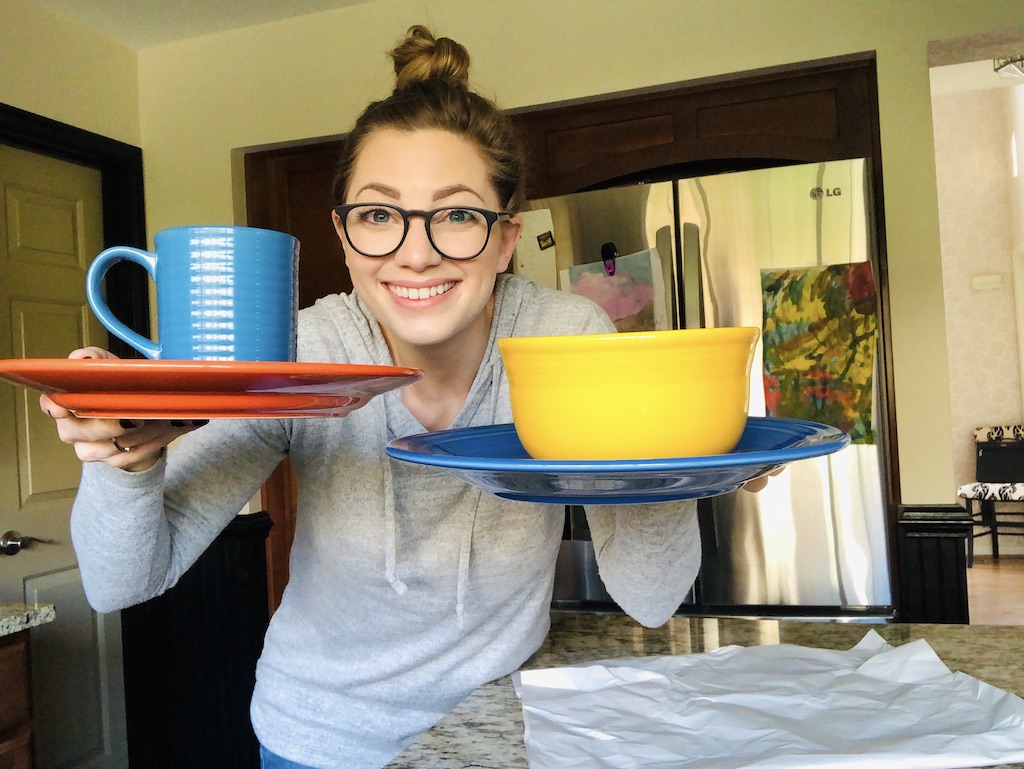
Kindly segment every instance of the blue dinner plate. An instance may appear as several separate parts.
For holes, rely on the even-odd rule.
[[[498,497],[522,501],[581,505],[655,502],[715,496],[732,492],[746,482],[769,473],[787,463],[831,454],[850,444],[849,436],[839,429],[814,422],[770,417],[750,417],[735,449],[723,455],[659,459],[600,461],[557,461],[532,459],[523,448],[512,423],[433,432],[392,440],[385,449],[390,456],[403,461],[442,468]]]

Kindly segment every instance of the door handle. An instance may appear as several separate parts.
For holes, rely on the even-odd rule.
[[[16,531],[12,530],[0,534],[0,554],[11,556],[15,555],[23,549],[29,547],[34,544],[56,544],[56,541],[52,539],[40,538],[29,536],[25,536]]]

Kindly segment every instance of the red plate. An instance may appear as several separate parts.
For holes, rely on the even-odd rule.
[[[179,419],[336,416],[346,413],[352,405],[417,380],[423,373],[414,368],[344,364],[219,361],[180,361],[85,359],[0,359],[0,378],[47,393],[56,403],[80,416],[114,418]]]

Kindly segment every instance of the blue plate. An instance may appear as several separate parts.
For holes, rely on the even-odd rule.
[[[525,451],[512,424],[506,424],[433,432],[392,440],[385,449],[390,456],[400,460],[442,468],[498,497],[522,501],[581,505],[656,502],[723,495],[739,488],[743,483],[766,474],[787,463],[834,453],[850,443],[849,435],[839,429],[814,422],[770,417],[750,417],[738,444],[731,452],[722,455],[663,459],[607,461],[553,461],[532,459]]]

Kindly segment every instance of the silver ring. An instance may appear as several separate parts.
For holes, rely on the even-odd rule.
[[[112,438],[112,442],[114,446],[119,452],[126,453],[133,451],[133,447],[127,447],[120,445],[118,441],[118,437]]]

